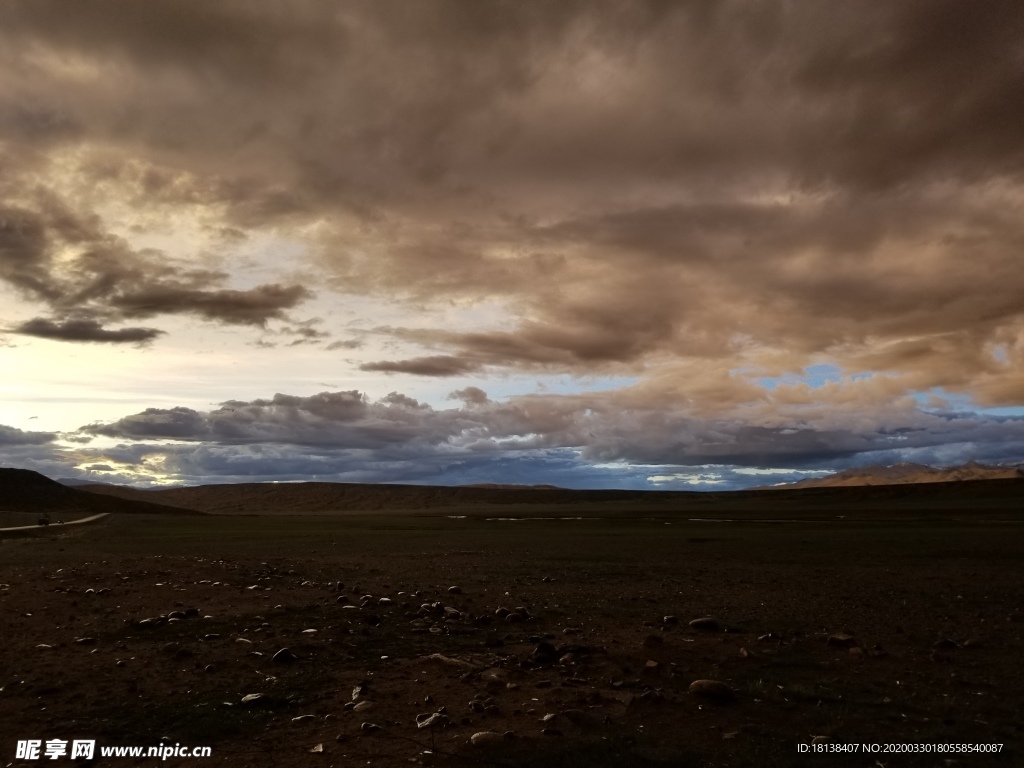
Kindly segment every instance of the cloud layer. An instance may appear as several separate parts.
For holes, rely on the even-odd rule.
[[[324,450],[412,451],[568,451],[582,461],[684,467],[714,464],[807,467],[890,451],[973,445],[976,453],[1017,457],[1017,422],[982,410],[1024,406],[1024,12],[1016,1],[897,0],[886,4],[644,1],[337,3],[324,1],[196,4],[152,0],[141,13],[129,0],[73,4],[37,0],[0,5],[0,282],[30,309],[0,324],[13,337],[145,346],[151,355],[170,337],[170,316],[291,338],[287,344],[362,355],[350,365],[352,376],[476,380],[482,393],[492,376],[619,376],[638,382],[610,395],[525,395],[445,410],[336,391],[310,398],[239,401],[207,414],[173,406],[90,427],[90,434],[134,441],[174,439],[231,452],[263,445],[325,446]],[[357,300],[391,308],[393,316],[355,338],[320,309]],[[821,363],[836,368],[835,380],[765,389],[763,379],[796,376]],[[451,308],[496,307],[502,320],[457,326],[442,319]],[[296,245],[260,262],[254,244],[269,236]],[[172,245],[155,244],[153,232],[170,227]]]

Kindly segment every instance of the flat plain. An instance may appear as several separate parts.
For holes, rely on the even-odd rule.
[[[941,489],[801,494],[704,494],[695,499],[544,504],[480,504],[393,511],[243,515],[113,514],[95,523],[0,541],[0,752],[4,765],[39,765],[14,760],[17,739],[95,739],[99,745],[210,745],[212,758],[169,758],[164,765],[313,766],[830,766],[1006,766],[1021,765],[1024,530],[1019,483],[987,481]],[[868,754],[862,745],[1002,745],[998,753],[917,752]],[[816,741],[815,750],[857,744],[857,752],[797,752]],[[132,758],[98,758],[91,765],[134,765]]]

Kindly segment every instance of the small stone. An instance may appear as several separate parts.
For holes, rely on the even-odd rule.
[[[570,652],[565,654],[560,657],[559,662],[563,665],[573,665],[576,661],[576,656]]]
[[[374,733],[382,730],[380,726],[372,723],[367,722],[363,722],[360,727],[361,731],[366,734]]]
[[[473,734],[470,738],[470,742],[475,746],[483,746],[496,744],[503,741],[503,736],[497,732],[491,731],[482,731]]]
[[[496,609],[495,614],[499,619],[503,619],[507,617],[511,612],[508,608],[504,607],[500,607]]]
[[[722,624],[717,620],[711,617],[702,617],[689,622],[689,626],[693,629],[700,631],[713,632],[721,632],[724,628]]]
[[[311,753],[323,753],[323,743],[319,743],[312,747],[309,751]],[[312,717],[311,715],[307,717]]]
[[[301,632],[301,634],[314,634],[318,632],[318,630],[317,629],[309,628],[311,629],[306,629]]]
[[[354,711],[359,712],[365,711],[373,707],[373,703],[367,700],[363,700],[356,703],[353,708]]]
[[[235,642],[238,643],[247,644],[251,645],[252,641],[248,639],[240,637],[236,638]]]
[[[350,601],[347,595],[341,595],[336,598],[336,603],[341,604],[346,604]]]
[[[448,722],[448,718],[446,714],[439,712],[419,715],[416,716],[417,728],[422,729],[428,729],[443,725]]]
[[[96,644],[96,638],[92,637],[83,637],[75,640],[76,644],[87,646],[94,645]]]
[[[659,661],[651,660],[647,660],[644,665],[644,671],[649,673],[658,671],[660,667]]]
[[[315,719],[315,716],[311,714],[307,714],[305,715],[301,715],[293,718],[290,720],[294,723],[302,723],[311,721]]]
[[[854,636],[845,632],[841,632],[830,636],[827,640],[827,645],[835,647],[845,648],[849,648],[856,644],[856,640]]]
[[[525,619],[522,615],[518,613],[512,612],[513,613],[508,613],[505,617],[506,622],[511,623],[521,623],[525,621]]]
[[[447,589],[448,593],[453,595],[462,594],[462,589],[458,586],[451,586]]]
[[[206,641],[211,641],[219,639],[220,635],[216,633],[209,633],[204,635],[203,639]]]
[[[725,702],[730,701],[735,698],[734,691],[727,684],[713,680],[704,679],[693,681],[689,687],[689,693],[717,702]]]
[[[673,615],[668,615],[663,617],[662,623],[666,625],[673,625],[678,624],[678,618]]]
[[[252,704],[257,703],[264,699],[264,694],[259,693],[245,695],[241,700],[241,703],[246,704]]]

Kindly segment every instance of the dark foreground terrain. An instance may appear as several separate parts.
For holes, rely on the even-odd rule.
[[[99,745],[212,746],[212,758],[143,759],[142,765],[322,766],[844,766],[1022,766],[1024,528],[1015,498],[951,489],[943,497],[846,497],[842,505],[813,494],[798,504],[705,496],[700,506],[548,505],[470,506],[457,510],[306,516],[113,514],[97,522],[0,542],[0,765],[68,765],[71,759],[18,761],[17,739],[95,739]],[[1002,744],[1000,754],[865,754],[863,744]],[[856,744],[856,754],[799,754],[798,744]],[[97,758],[92,765],[136,765],[136,758]],[[697,679],[722,683],[690,692]]]

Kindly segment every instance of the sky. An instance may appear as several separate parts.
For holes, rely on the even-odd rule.
[[[1024,462],[1024,7],[1016,0],[895,0],[883,3],[703,0],[396,0],[390,3],[319,0],[108,0],[102,3],[8,0],[0,5],[0,466],[29,468],[57,478],[152,485],[301,480],[434,484],[541,483],[572,487],[718,490],[780,483],[869,463]]]

